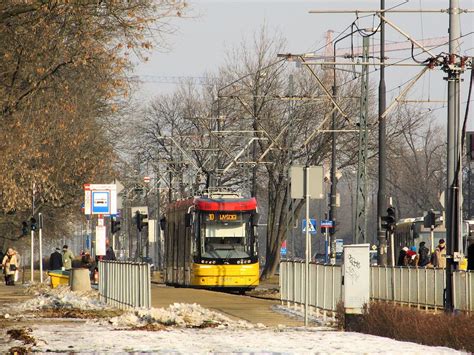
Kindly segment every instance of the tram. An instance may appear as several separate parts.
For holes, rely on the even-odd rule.
[[[165,216],[161,221],[161,227],[164,231],[164,280],[167,285],[234,290],[243,292],[259,285],[259,272],[257,236],[257,226],[258,222],[257,203],[255,198],[244,198],[238,194],[227,192],[213,192],[202,196],[174,202],[169,205]]]
[[[426,246],[433,251],[439,243],[440,239],[446,239],[446,230],[444,224],[434,229],[433,234],[433,238],[431,238],[430,228],[424,227],[424,217],[418,217],[416,218],[408,218],[399,220],[395,226],[394,239],[394,246],[395,256],[396,258],[400,251],[404,247],[409,247],[414,246],[418,247],[421,242],[425,242]],[[462,223],[462,242],[460,246],[461,251],[467,252],[467,245],[470,232],[469,223],[466,221]]]

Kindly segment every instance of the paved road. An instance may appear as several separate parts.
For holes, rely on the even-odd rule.
[[[251,297],[205,290],[186,288],[177,288],[154,284],[152,287],[152,307],[167,307],[171,304],[176,303],[195,303],[199,304],[203,307],[220,312],[234,319],[242,319],[254,324],[260,323],[271,327],[280,325],[293,326],[303,326],[303,322],[279,313],[272,310],[272,306],[280,304],[279,301],[268,300],[252,298]]]
[[[168,287],[162,284],[152,284],[152,307],[167,307],[174,303],[195,303],[199,304],[203,307],[222,313],[233,319],[242,319],[254,324],[260,323],[270,327],[281,325],[292,326],[302,326],[303,322],[272,310],[272,306],[281,304],[278,300],[268,300],[252,298],[251,297],[212,291],[187,288],[180,288]],[[13,303],[25,300],[34,297],[31,295],[26,295],[20,281],[18,285],[11,287],[0,283],[0,306],[7,303]]]

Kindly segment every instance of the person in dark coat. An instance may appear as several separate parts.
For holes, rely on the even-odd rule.
[[[468,258],[468,270],[474,271],[474,240],[473,240],[468,248],[467,252]]]
[[[407,247],[404,247],[400,250],[398,259],[397,264],[397,266],[406,266],[406,265],[405,261],[408,249]]]
[[[430,253],[429,249],[424,245],[426,244],[425,242],[421,242],[419,245],[419,261],[418,266],[423,267],[427,266],[430,262]]]
[[[109,260],[113,261],[116,260],[115,252],[110,244],[109,240],[107,240],[106,243],[107,248],[106,253],[104,260]]]
[[[54,252],[50,255],[49,266],[49,270],[61,270],[62,266],[63,266],[62,259],[62,255],[59,248],[56,248]]]

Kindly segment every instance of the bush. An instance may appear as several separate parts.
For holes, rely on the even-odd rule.
[[[369,308],[364,309],[363,315],[357,318],[357,321],[348,323],[346,319],[344,322],[347,330],[387,337],[402,341],[408,341],[431,346],[443,346],[470,352],[474,352],[474,316],[463,314],[447,314],[442,312],[438,313],[423,311],[413,308],[400,306],[387,303],[374,303],[370,304]],[[344,310],[338,307],[338,314]],[[338,319],[344,319],[342,315],[338,315]]]

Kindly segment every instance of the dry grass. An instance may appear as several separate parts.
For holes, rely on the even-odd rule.
[[[124,311],[117,309],[89,310],[84,310],[76,308],[47,308],[35,313],[37,316],[45,318],[68,318],[87,319],[110,318],[122,315]]]
[[[33,331],[32,330],[31,328],[19,328],[15,329],[11,329],[7,331],[7,334],[13,339],[21,341],[25,344],[29,344],[36,345],[36,340],[29,334]]]
[[[346,331],[347,330],[387,337],[398,340],[418,343],[431,346],[443,346],[474,353],[474,316],[462,314],[457,314],[433,313],[386,303],[371,303],[369,308],[364,310],[364,314],[351,322],[344,321],[343,307],[338,309],[338,325],[345,324]]]

